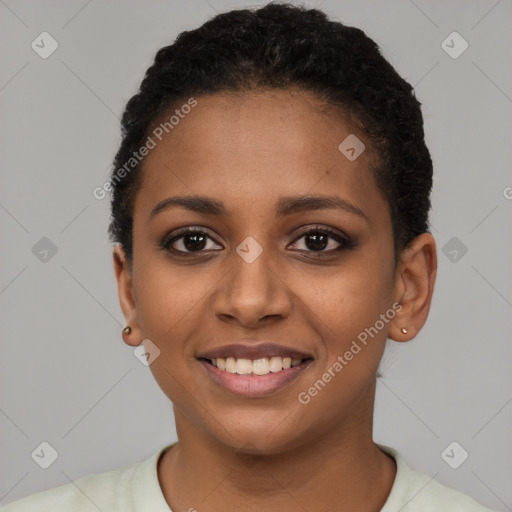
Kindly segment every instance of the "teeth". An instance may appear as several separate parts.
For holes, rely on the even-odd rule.
[[[289,357],[284,357],[275,356],[268,358],[262,358],[254,360],[246,359],[237,359],[233,357],[212,359],[211,361],[212,365],[217,367],[221,370],[242,375],[247,375],[251,374],[258,375],[266,375],[272,372],[278,372],[298,365],[303,361],[300,359],[292,359]]]
[[[283,358],[279,357],[271,357],[270,360],[269,364],[269,368],[271,372],[277,372],[282,370],[283,368]]]
[[[255,360],[252,363],[252,373],[253,373],[257,375],[265,375],[269,373],[269,368],[270,368],[268,359],[266,358],[263,358]]]
[[[232,357],[228,357],[225,362],[225,371],[226,371],[230,373],[236,373],[236,359]]]
[[[248,359],[237,359],[236,362],[236,373],[240,374],[244,374],[244,375],[252,373],[253,365],[252,361]]]

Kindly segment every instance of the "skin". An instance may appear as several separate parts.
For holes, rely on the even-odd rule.
[[[395,264],[389,206],[377,187],[370,169],[377,162],[369,143],[348,116],[302,91],[291,90],[197,97],[198,104],[146,157],[141,185],[134,204],[133,261],[131,266],[119,244],[113,249],[114,265],[121,307],[132,333],[123,337],[133,347],[148,337],[162,352],[149,367],[159,385],[173,403],[179,444],[163,454],[158,466],[159,481],[168,504],[175,511],[265,510],[269,511],[328,510],[370,512],[380,510],[389,495],[396,473],[395,461],[377,447],[371,438],[377,369],[388,337],[401,343],[414,338],[427,320],[437,268],[435,240],[428,232],[417,237]],[[199,352],[243,339],[275,342],[311,354],[315,361],[292,383],[267,397],[250,398],[234,395],[214,382],[196,358]],[[298,401],[298,394],[309,389],[365,329],[396,303],[402,303],[401,311],[305,406]],[[306,195],[337,195],[363,211],[367,218],[339,209],[306,210],[281,218],[273,211],[279,197]],[[205,195],[223,202],[229,214],[218,216],[173,207],[149,218],[155,205],[169,196]],[[167,234],[186,226],[202,227],[210,237],[200,250],[181,258],[158,246]],[[351,249],[330,238],[325,249],[318,250],[300,228],[328,227],[351,238],[355,244]],[[355,161],[349,161],[337,147],[352,132],[366,144],[366,149]],[[248,264],[235,250],[250,235],[264,250],[254,262]],[[182,237],[172,247],[186,252]]]

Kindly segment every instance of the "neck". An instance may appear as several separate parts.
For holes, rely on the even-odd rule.
[[[257,511],[264,509],[268,511],[327,510],[373,512],[381,509],[389,495],[396,473],[396,466],[393,458],[381,451],[372,440],[373,396],[365,407],[361,407],[328,433],[323,433],[284,452],[268,455],[241,454],[198,429],[175,409],[175,414],[179,443],[165,453],[160,460],[158,471],[161,486],[165,497],[172,510],[226,511],[233,510]]]

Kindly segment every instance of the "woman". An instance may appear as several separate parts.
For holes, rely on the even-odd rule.
[[[427,228],[433,165],[425,143],[420,105],[412,89],[381,55],[376,44],[358,29],[328,20],[322,11],[272,4],[257,10],[232,11],[215,17],[196,30],[181,33],[174,44],[159,50],[137,93],[128,103],[122,120],[123,136],[111,177],[113,258],[120,302],[127,324],[122,334],[126,344],[140,348],[156,380],[173,404],[179,442],[159,450],[151,459],[33,495],[5,507],[6,512],[29,511],[259,511],[488,511],[471,498],[409,468],[396,450],[373,442],[372,429],[376,379],[387,338],[403,343],[416,337],[428,317],[437,267],[435,242]]]

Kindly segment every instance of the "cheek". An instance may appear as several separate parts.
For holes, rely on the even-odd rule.
[[[194,348],[190,342],[191,337],[201,329],[201,322],[206,321],[200,312],[204,305],[203,301],[207,298],[208,284],[205,279],[194,279],[194,275],[198,275],[198,271],[174,269],[160,257],[148,256],[138,268],[134,268],[134,283],[136,292],[137,314],[142,338],[149,338],[160,350],[158,357],[151,363],[150,370],[160,388],[180,411],[189,411],[189,415],[195,415],[194,409],[190,404],[194,404],[194,398],[200,391],[196,389],[190,379],[191,372],[196,371],[195,365]]]
[[[376,272],[351,272],[344,275],[339,275],[314,286],[309,286],[303,297],[305,309],[311,313],[308,321],[320,337],[323,348],[319,354],[317,371],[297,396],[297,401],[310,413],[310,417],[322,417],[325,425],[339,424],[344,414],[351,414],[351,408],[363,397],[367,395],[369,388],[372,384],[385,348],[388,324],[381,316],[390,310],[387,290],[390,280],[388,274]],[[387,314],[388,323],[394,316],[394,310]]]
[[[172,268],[161,256],[148,255],[140,266],[134,269],[134,284],[136,292],[137,311],[139,324],[143,336],[152,339],[164,352],[176,353],[184,343],[190,331],[192,322],[198,328],[196,315],[203,305],[203,301],[207,299],[209,284],[208,280],[193,278],[201,272],[190,267],[186,269]]]
[[[325,323],[327,327],[331,327],[334,333],[342,333],[353,334],[358,330],[374,323],[378,318],[389,306],[392,288],[392,278],[383,270],[371,265],[365,268],[345,270],[341,269],[331,276],[320,280],[316,279],[301,279],[301,301],[317,314]]]
[[[341,269],[327,279],[302,281],[301,288],[301,302],[305,313],[308,317],[307,322],[314,325],[314,329],[322,340],[324,349],[320,355],[323,365],[329,367],[340,356],[350,360],[350,366],[362,366],[376,370],[383,352],[389,324],[395,312],[387,313],[391,305],[392,279],[388,266],[376,264],[372,265],[362,265],[357,269],[353,267],[345,272]]]

